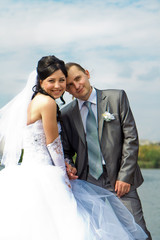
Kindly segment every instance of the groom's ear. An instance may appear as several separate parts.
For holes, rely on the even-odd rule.
[[[89,80],[90,78],[90,74],[88,70],[86,68],[85,73],[88,77]]]

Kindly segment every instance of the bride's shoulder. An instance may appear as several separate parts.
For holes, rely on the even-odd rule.
[[[40,108],[52,108],[57,105],[56,104],[56,103],[54,99],[53,99],[49,96],[42,94],[38,94],[34,97],[36,98],[32,100],[36,101],[35,102],[39,107]]]

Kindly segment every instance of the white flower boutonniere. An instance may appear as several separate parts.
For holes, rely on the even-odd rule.
[[[107,111],[102,114],[102,115],[105,121],[109,122],[115,119],[114,115],[110,113]]]

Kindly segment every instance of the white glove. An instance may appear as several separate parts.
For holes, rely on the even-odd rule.
[[[61,140],[59,135],[53,142],[47,145],[47,147],[53,162],[55,166],[57,166],[61,168],[64,173],[65,179],[66,184],[71,188],[71,185],[67,174],[66,169],[64,158],[63,150]]]

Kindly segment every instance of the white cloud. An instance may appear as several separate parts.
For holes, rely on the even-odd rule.
[[[0,18],[1,31],[0,32],[0,53],[1,75],[0,79],[1,85],[0,94],[6,96],[6,100],[22,89],[29,74],[36,66],[37,62],[43,55],[54,54],[58,57],[68,61],[76,61],[80,63],[91,71],[92,81],[94,85],[100,88],[122,88],[126,90],[130,98],[136,117],[140,107],[144,109],[144,116],[147,117],[147,107],[144,100],[149,93],[150,98],[156,99],[155,103],[155,107],[159,107],[157,103],[160,99],[158,93],[160,89],[159,65],[160,63],[160,34],[159,30],[160,24],[160,2],[157,0],[127,1],[123,0],[119,1],[100,1],[75,1],[68,3],[61,1],[18,1],[6,0],[1,2],[0,9],[1,13]],[[143,123],[142,132],[145,131],[148,124]],[[139,100],[143,102],[143,105],[137,103],[135,93]]]
[[[29,47],[38,44],[44,46],[48,45],[53,47],[53,43],[57,47],[64,47],[68,44],[77,42],[80,48],[87,49],[92,47],[107,46],[112,46],[117,45],[125,48],[130,47],[138,49],[142,46],[145,48],[151,46],[155,49],[154,43],[158,44],[160,39],[159,31],[157,31],[159,24],[159,15],[152,11],[147,10],[144,8],[138,8],[131,6],[121,8],[109,6],[106,4],[100,1],[101,4],[97,4],[97,1],[92,1],[92,4],[88,3],[84,6],[84,2],[80,3],[66,4],[55,2],[45,2],[25,4],[21,2],[7,5],[8,8],[6,13],[1,15],[0,19],[2,28],[1,33],[2,37],[0,41],[3,46],[7,48],[18,47]]]

